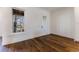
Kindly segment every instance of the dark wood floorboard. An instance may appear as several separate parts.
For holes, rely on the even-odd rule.
[[[56,35],[47,35],[43,36],[36,38],[24,41],[12,44],[10,44],[6,46],[1,46],[1,43],[0,44],[0,52],[78,52],[79,50],[79,43],[74,42],[72,39],[63,37]],[[1,42],[1,39],[0,41]]]

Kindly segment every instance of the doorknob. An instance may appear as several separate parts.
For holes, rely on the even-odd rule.
[[[41,28],[43,28],[43,25],[41,25]]]

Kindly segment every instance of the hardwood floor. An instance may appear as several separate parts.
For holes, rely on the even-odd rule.
[[[45,36],[44,36],[32,39],[20,42],[12,44],[5,46],[4,47],[0,45],[0,51],[3,52],[74,52],[79,51],[79,43],[74,42],[72,39],[63,37],[56,35],[47,35]]]

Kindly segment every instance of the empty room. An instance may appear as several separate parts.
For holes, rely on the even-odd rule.
[[[78,34],[79,30],[79,7],[0,7],[0,52],[78,52],[79,50],[79,32]]]

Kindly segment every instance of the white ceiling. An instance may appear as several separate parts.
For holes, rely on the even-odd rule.
[[[45,10],[52,11],[59,10],[57,9],[65,8],[63,7],[39,7]]]
[[[58,10],[62,8],[66,8],[64,7],[37,7],[43,9],[43,10],[52,11]],[[14,8],[22,10],[25,10],[27,8],[25,7],[14,7]]]

